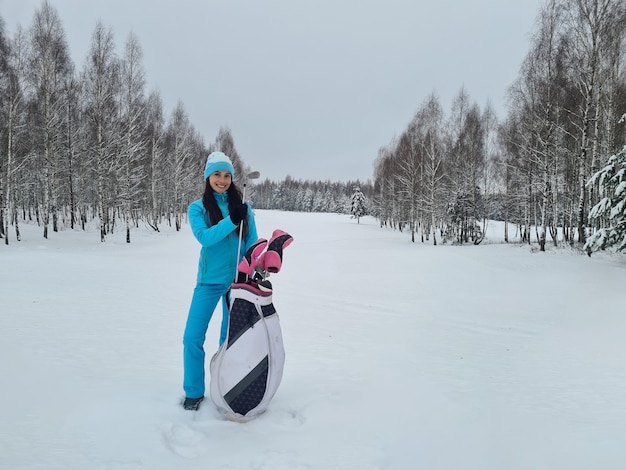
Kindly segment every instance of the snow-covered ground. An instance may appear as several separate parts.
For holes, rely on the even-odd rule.
[[[122,470],[141,469],[371,470],[448,469],[481,470],[624,469],[626,453],[626,258],[601,254],[590,258],[565,249],[540,253],[521,245],[441,246],[409,242],[409,234],[379,228],[375,220],[366,216],[359,224],[348,216],[257,211],[259,234],[267,238],[276,227],[290,232],[296,241],[286,250],[282,272],[273,276],[274,303],[280,314],[286,352],[284,379],[266,414],[244,425],[221,420],[209,399],[197,413],[182,410],[182,333],[195,280],[198,246],[186,225],[182,232],[136,230],[129,246],[120,231],[101,244],[98,234],[66,231],[42,239],[40,227],[22,226],[23,240],[0,248],[0,469]],[[219,320],[212,320],[207,339],[208,356],[217,347]]]

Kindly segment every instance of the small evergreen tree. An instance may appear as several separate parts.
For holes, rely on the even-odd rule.
[[[621,151],[609,158],[606,166],[591,177],[587,184],[588,188],[592,186],[596,188],[601,199],[591,210],[589,214],[589,220],[599,220],[601,227],[587,239],[584,248],[589,256],[595,251],[613,247],[618,251],[626,251],[626,145]],[[626,114],[622,119],[626,121]]]
[[[353,218],[357,218],[357,223],[360,223],[360,217],[366,214],[366,199],[363,193],[361,192],[360,187],[356,187],[355,191],[351,197],[351,207],[350,212]]]

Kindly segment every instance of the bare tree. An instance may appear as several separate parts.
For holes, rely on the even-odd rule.
[[[95,174],[96,188],[95,192],[97,212],[100,222],[100,238],[103,243],[107,234],[108,208],[107,203],[111,204],[113,191],[109,177],[113,172],[116,152],[118,129],[118,106],[117,93],[119,89],[119,62],[114,51],[113,33],[100,22],[96,25],[83,75],[83,81],[85,89],[85,97],[86,115],[89,121],[88,139],[89,159]]]
[[[138,195],[141,180],[145,175],[141,162],[141,158],[144,154],[146,148],[145,133],[146,106],[144,93],[145,81],[145,75],[142,64],[142,50],[136,36],[131,33],[126,43],[125,55],[121,63],[121,105],[122,139],[120,146],[121,159],[120,194],[122,199],[127,243],[131,241],[130,237],[133,202]]]
[[[0,46],[3,50],[3,58],[0,62],[0,67],[3,71],[2,88],[3,103],[2,108],[6,124],[4,131],[6,138],[6,146],[0,154],[6,152],[6,159],[4,165],[4,171],[0,179],[0,186],[4,186],[4,195],[0,199],[2,203],[2,231],[5,237],[5,244],[9,245],[9,225],[14,224],[16,240],[20,240],[19,220],[17,216],[17,181],[16,177],[20,168],[24,163],[24,151],[18,152],[20,142],[23,138],[25,131],[26,110],[25,93],[25,81],[27,66],[27,42],[25,34],[22,29],[18,28],[12,41],[1,42]]]
[[[64,32],[57,11],[50,4],[48,0],[44,0],[40,9],[36,11],[31,29],[31,55],[30,78],[35,95],[34,102],[37,109],[35,119],[37,124],[35,144],[43,164],[42,213],[44,232],[44,239],[48,237],[49,216],[52,215],[54,232],[58,231],[58,165],[61,158],[63,111],[63,85],[65,77],[70,73],[70,61]]]
[[[467,242],[471,239],[473,243],[481,243],[483,235],[480,231],[477,221],[482,218],[483,204],[480,187],[485,161],[485,144],[486,126],[479,108],[475,103],[470,103],[470,99],[466,91],[462,88],[453,102],[452,111],[448,126],[448,137],[450,149],[447,160],[449,213],[453,230],[459,243]]]
[[[186,196],[186,192],[189,188],[189,177],[186,169],[191,165],[193,154],[193,147],[194,131],[183,105],[180,101],[173,112],[167,129],[168,167],[168,177],[167,181],[169,208],[169,217],[173,216],[176,230],[180,230],[182,222],[181,216],[185,211],[188,200]]]
[[[9,53],[9,49],[8,42],[5,36],[5,29],[4,20],[0,16],[0,117],[3,121],[9,119],[9,103],[10,99],[5,98],[9,93],[10,82]],[[5,243],[8,244],[8,200],[10,197],[10,186],[8,182],[11,158],[10,138],[7,134],[7,140],[9,143],[6,157],[8,161],[5,165],[4,148],[0,147],[0,238],[5,237]],[[0,143],[5,132],[9,134],[11,126],[9,122],[5,130],[0,126]]]
[[[515,197],[515,192],[513,186],[513,174],[515,170],[513,163],[517,156],[518,148],[515,143],[517,131],[516,130],[516,122],[511,116],[501,124],[498,129],[498,145],[501,150],[497,168],[502,187],[501,200],[501,216],[504,223],[504,242],[509,243],[509,234],[508,230],[510,221],[515,219],[515,214],[517,206],[514,201]]]
[[[578,239],[579,243],[584,244],[586,240],[586,229],[588,198],[586,183],[592,171],[597,165],[597,156],[598,123],[597,119],[598,101],[603,83],[601,70],[603,37],[611,31],[614,9],[618,2],[614,0],[576,0],[566,4],[570,7],[566,10],[568,14],[567,22],[570,29],[574,47],[573,52],[581,66],[573,69],[579,92],[582,98],[580,108],[575,112],[579,134],[578,177],[579,194],[578,199],[577,221]]]
[[[162,101],[160,95],[157,91],[153,91],[148,98],[147,107],[147,154],[148,162],[147,166],[149,183],[148,184],[149,197],[148,210],[148,223],[155,231],[159,231],[158,225],[160,221],[159,185],[164,179],[163,171],[164,147],[164,122]]]
[[[425,226],[423,230],[426,234],[426,240],[432,231],[433,244],[437,245],[436,231],[437,227],[437,219],[443,219],[444,214],[440,202],[443,192],[442,182],[444,178],[443,167],[444,154],[443,127],[443,112],[438,98],[433,92],[427,99],[418,112],[417,117],[417,133],[419,144],[423,158],[423,178],[422,205],[424,213],[423,219]]]
[[[374,178],[375,182],[374,189],[375,194],[374,199],[374,215],[378,217],[381,228],[387,226],[395,228],[397,220],[396,213],[397,195],[395,189],[396,173],[397,175],[396,163],[389,147],[381,147],[378,152],[378,156],[375,163]]]
[[[66,161],[65,173],[67,181],[67,200],[65,201],[69,211],[70,226],[73,230],[78,221],[79,213],[79,203],[84,201],[79,198],[79,194],[84,198],[85,190],[81,191],[77,189],[78,183],[82,181],[82,187],[86,178],[81,177],[84,169],[80,164],[80,159],[76,156],[83,153],[81,135],[84,134],[83,128],[84,124],[82,119],[80,102],[81,92],[81,84],[77,77],[73,74],[67,76],[64,86],[65,100],[65,138],[64,149],[66,156],[65,163]],[[84,228],[85,219],[86,215],[82,212],[80,215]]]
[[[539,221],[534,223],[541,251],[544,251],[548,230],[556,246],[557,239],[559,177],[560,162],[559,155],[559,147],[561,143],[561,119],[564,93],[563,82],[563,52],[568,45],[562,31],[562,8],[556,0],[550,0],[539,15],[539,29],[535,36],[530,50],[522,64],[520,77],[514,88],[513,97],[524,132],[517,144],[523,148],[522,155],[528,158],[527,167],[528,181],[528,205],[526,213],[530,215],[539,212]]]
[[[415,122],[413,121],[411,127],[399,138],[397,150],[398,168],[397,180],[399,184],[398,190],[403,203],[402,218],[402,222],[408,222],[412,242],[415,242],[415,235],[419,225],[421,204],[421,183],[423,171],[423,163],[416,135]]]

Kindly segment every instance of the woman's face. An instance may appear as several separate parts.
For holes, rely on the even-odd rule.
[[[230,186],[232,182],[231,176],[230,172],[226,171],[216,171],[209,176],[209,183],[211,187],[215,192],[222,193],[226,192]]]

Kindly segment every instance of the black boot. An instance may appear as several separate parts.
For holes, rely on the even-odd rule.
[[[192,411],[198,410],[199,407],[204,398],[204,396],[197,398],[190,398],[186,397],[184,400],[183,404],[183,408],[186,410],[194,410]]]

